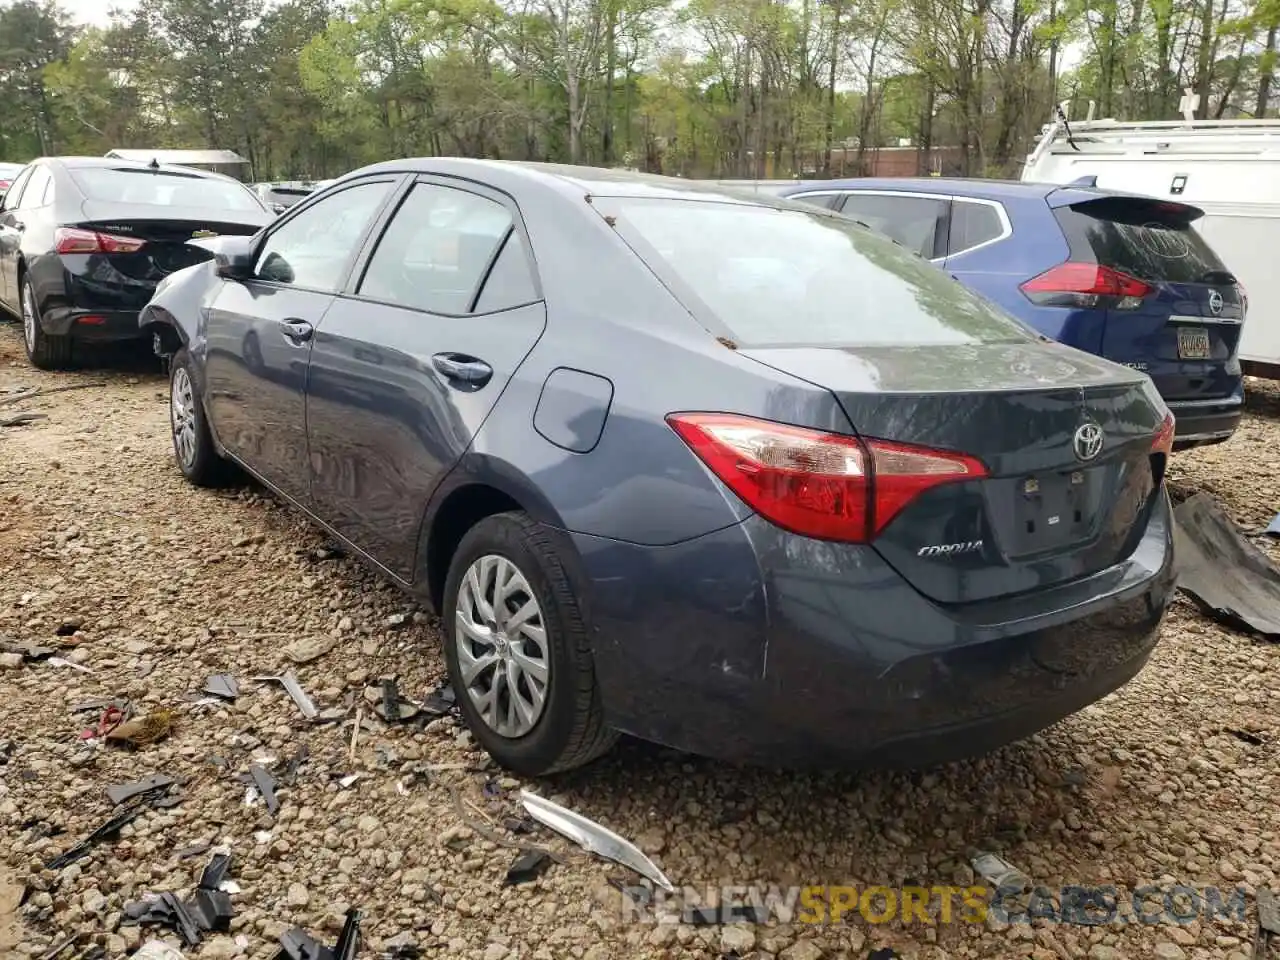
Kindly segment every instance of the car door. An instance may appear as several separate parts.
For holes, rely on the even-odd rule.
[[[308,502],[309,476],[306,441],[304,387],[312,336],[341,287],[373,222],[396,188],[399,177],[387,176],[362,180],[302,208],[273,227],[258,244],[252,278],[239,282],[226,282],[211,306],[207,328],[206,392],[210,421],[220,442],[234,456],[279,491],[304,504]]]
[[[945,256],[948,229],[947,225],[950,209],[950,197],[924,194],[871,191],[852,191],[847,193],[838,209],[842,213],[893,239],[910,250],[928,259],[937,259]]]
[[[519,212],[510,198],[471,183],[464,187],[419,178],[373,244],[361,276],[352,279],[352,294],[339,297],[319,324],[312,349],[307,387],[307,419],[313,500],[316,514],[402,580],[413,580],[419,526],[432,490],[464,453],[513,374],[543,332],[546,315]]]
[[[13,182],[0,207],[0,298],[5,306],[16,314],[20,309],[20,294],[17,283],[17,266],[23,229],[16,209],[21,201],[21,197],[32,174],[33,167],[27,166]]]

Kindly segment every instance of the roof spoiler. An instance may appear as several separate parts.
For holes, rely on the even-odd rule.
[[[1188,203],[1119,191],[1085,192],[1080,188],[1093,186],[1077,181],[1057,188],[1046,195],[1046,201],[1051,209],[1066,207],[1087,207],[1091,209],[1127,207],[1131,210],[1138,209],[1148,210],[1153,218],[1160,219],[1162,215],[1176,214],[1178,218],[1189,224],[1204,216],[1204,209]]]
[[[1097,175],[1086,175],[1078,178],[1070,182],[1068,186],[1088,188],[1097,188]]]

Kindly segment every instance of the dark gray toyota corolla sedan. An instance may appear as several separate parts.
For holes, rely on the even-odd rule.
[[[926,764],[991,748],[1041,729],[1126,683],[1147,661],[1173,587],[1170,508],[1163,482],[1174,422],[1146,376],[1043,339],[919,258],[841,216],[776,200],[613,171],[453,159],[390,162],[355,172],[296,206],[255,237],[206,240],[216,259],[169,277],[140,318],[170,362],[174,447],[181,472],[199,486],[219,482],[235,464],[274,489],[443,616],[446,666],[470,729],[501,764],[528,775],[563,770],[597,758],[622,732],[707,755],[773,764]]]

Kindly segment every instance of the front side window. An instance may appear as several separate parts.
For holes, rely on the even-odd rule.
[[[259,254],[254,273],[259,279],[327,292],[336,292],[342,282],[346,266],[355,253],[368,227],[394,187],[393,181],[379,181],[355,185],[318,201],[271,233]]]
[[[926,258],[933,258],[938,226],[946,211],[947,202],[944,198],[916,197],[861,193],[851,193],[846,196],[841,212],[898,242],[908,249]]]
[[[453,315],[469,314],[478,288],[492,265],[499,247],[513,228],[512,216],[503,204],[470,192],[422,182],[413,187],[382,236],[357,291],[362,296],[426,312]]]

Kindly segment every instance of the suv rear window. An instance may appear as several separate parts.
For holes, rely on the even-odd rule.
[[[618,232],[696,316],[701,306],[743,346],[796,345],[962,344],[1025,341],[1035,337],[1027,326],[973,294],[937,268],[855,222],[832,214],[773,206],[709,201],[596,197],[596,209],[611,217]]]
[[[236,211],[262,212],[264,208],[256,196],[246,187],[238,182],[177,172],[105,167],[85,167],[70,170],[71,177],[88,199],[133,204],[219,208]]]
[[[1107,197],[1055,209],[1054,213],[1067,239],[1072,260],[1099,264],[1144,280],[1158,282],[1223,284],[1234,281],[1231,273],[1192,224],[1193,211],[1185,205],[1139,198]]]

